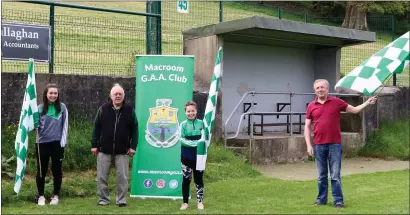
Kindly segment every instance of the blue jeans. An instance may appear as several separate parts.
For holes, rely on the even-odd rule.
[[[334,205],[339,204],[344,204],[343,197],[340,174],[341,168],[342,147],[341,144],[314,144],[314,155],[318,171],[318,188],[319,192],[317,198],[317,202],[321,204],[326,204],[328,200],[328,167],[330,170],[330,174],[332,189],[332,193],[334,201]]]

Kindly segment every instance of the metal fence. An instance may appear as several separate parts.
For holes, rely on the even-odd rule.
[[[57,8],[54,16],[54,66],[50,70],[48,64],[38,63],[37,72],[46,72],[95,75],[110,75],[133,76],[135,72],[135,55],[150,53],[175,54],[179,55],[183,53],[182,30],[251,16],[260,16],[341,27],[344,18],[316,17],[307,11],[267,5],[261,5],[256,2],[229,2],[189,1],[189,13],[183,14],[176,11],[177,1],[162,1],[159,6],[154,6],[144,2],[122,2],[102,3],[101,7],[108,7],[137,8],[154,14],[161,13],[161,21],[157,22],[142,16],[62,8]],[[377,33],[377,41],[374,43],[342,48],[341,72],[343,76],[367,58],[399,36],[400,34],[395,27],[396,20],[391,15],[381,17],[368,17],[369,30]],[[29,8],[27,3],[15,3],[3,2],[2,20],[26,23],[50,24],[50,11],[48,6],[31,4]],[[2,71],[17,72],[25,71],[27,63],[11,62],[2,61]],[[409,75],[408,71],[397,76],[397,85],[409,86]],[[8,6],[9,4],[24,4],[25,7]],[[159,36],[161,43],[157,44],[153,42]],[[159,52],[151,51],[155,48]],[[389,84],[394,84],[392,79]]]
[[[157,17],[145,18],[149,16],[134,12],[120,11],[88,7],[81,7],[75,8],[67,4],[56,3],[58,6],[50,5],[41,5],[30,3],[23,3],[9,2],[3,3],[2,14],[2,20],[9,22],[30,24],[51,25],[52,60],[48,63],[37,63],[36,72],[45,72],[61,74],[111,75],[133,75],[135,70],[135,54],[145,54],[146,50],[150,50],[150,44],[147,44],[146,31],[146,19],[152,19],[154,24]],[[27,67],[27,62],[9,61],[2,61],[2,71],[7,72],[18,72],[25,71]],[[25,10],[18,8],[8,8],[6,4],[15,4],[22,5]],[[27,4],[34,8],[34,10],[28,10]],[[151,44],[155,48],[157,44]],[[93,12],[91,9],[98,10]]]

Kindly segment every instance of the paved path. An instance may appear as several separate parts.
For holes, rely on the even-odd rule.
[[[397,160],[391,161],[369,158],[355,158],[351,159],[342,159],[342,169],[341,174],[342,176],[347,175],[362,173],[383,172],[381,171],[400,170],[409,169],[409,161],[399,161]],[[262,174],[268,177],[278,178],[282,179],[291,180],[311,180],[317,178],[317,171],[316,166],[314,162],[309,161],[309,162],[300,163],[284,164],[274,164],[263,166],[256,166],[257,169],[262,172]]]

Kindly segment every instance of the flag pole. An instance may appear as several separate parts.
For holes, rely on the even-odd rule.
[[[35,144],[37,145],[37,150],[38,162],[40,174],[40,177],[42,177],[42,172],[41,163],[40,150],[39,143]],[[33,58],[29,58],[29,62],[33,62],[34,65],[34,60]]]
[[[376,92],[378,93],[374,96],[377,97],[378,96],[381,91],[382,91],[385,86],[385,85],[384,83],[382,87],[379,91],[380,92]],[[387,83],[393,76],[393,72],[387,80]]]

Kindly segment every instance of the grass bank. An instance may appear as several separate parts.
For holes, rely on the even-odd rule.
[[[359,152],[359,156],[373,157],[385,159],[396,158],[404,160],[409,160],[410,156],[409,153],[409,118],[404,120],[396,121],[384,121],[381,125],[380,129],[369,136],[368,140],[366,144]]]

